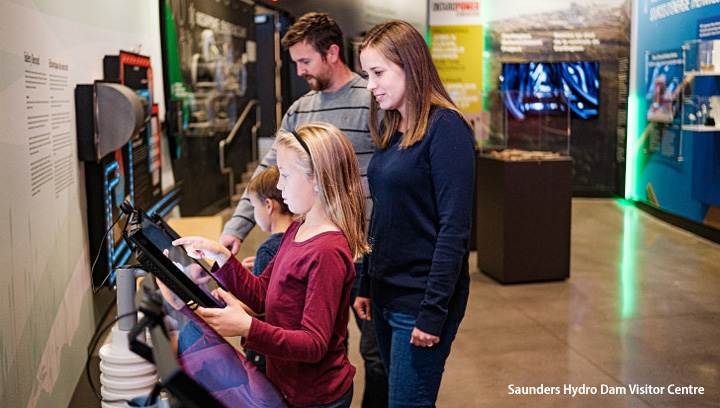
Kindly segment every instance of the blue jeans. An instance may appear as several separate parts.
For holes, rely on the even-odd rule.
[[[410,343],[412,330],[414,329],[416,320],[415,316],[390,310],[373,303],[373,316],[378,344],[386,369],[389,381],[389,407],[434,407],[437,398],[445,363],[458,330],[460,321],[447,321],[440,335],[440,342],[432,347],[417,347]]]

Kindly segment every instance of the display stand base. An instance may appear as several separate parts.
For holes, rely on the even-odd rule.
[[[550,160],[502,160],[482,154],[478,159],[476,179],[478,269],[502,283],[532,282],[564,279],[569,277],[570,257],[570,233],[572,186],[572,159],[568,157]]]

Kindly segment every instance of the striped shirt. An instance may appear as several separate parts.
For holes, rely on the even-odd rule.
[[[355,73],[351,80],[334,93],[324,93],[316,91],[310,91],[293,103],[284,116],[281,125],[281,129],[291,131],[304,124],[320,121],[329,123],[338,127],[346,136],[355,150],[357,157],[366,199],[366,216],[368,220],[372,211],[372,207],[367,180],[367,167],[375,148],[369,129],[368,122],[370,94],[367,88],[367,81]],[[223,233],[236,236],[244,240],[255,224],[253,213],[253,208],[245,191],[232,217],[225,225]],[[253,178],[267,167],[276,164],[276,150],[274,146],[263,158],[260,164],[253,174]]]

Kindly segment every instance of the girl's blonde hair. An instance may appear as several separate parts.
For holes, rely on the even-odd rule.
[[[370,252],[365,230],[365,202],[357,158],[351,145],[345,136],[336,126],[321,121],[299,126],[293,133],[280,130],[277,134],[277,146],[283,146],[295,152],[298,158],[298,164],[307,176],[315,179],[322,204],[325,211],[346,237],[354,260],[364,253]],[[306,145],[302,145],[298,138]]]
[[[374,49],[379,55],[402,68],[406,76],[405,85],[406,116],[405,121],[407,128],[399,147],[406,148],[422,140],[426,132],[432,108],[441,107],[450,109],[458,113],[471,128],[471,123],[458,109],[443,86],[424,39],[414,27],[405,21],[393,20],[375,26],[365,36],[360,46],[360,52],[369,47]],[[386,148],[399,127],[401,116],[397,110],[383,111],[384,130],[381,135],[378,130],[378,113],[379,105],[375,99],[371,98],[369,121],[370,132],[379,148]]]

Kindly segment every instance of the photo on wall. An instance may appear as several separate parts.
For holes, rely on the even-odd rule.
[[[671,123],[678,119],[680,98],[682,87],[683,67],[682,50],[678,49],[648,54],[646,68],[646,89],[645,96],[648,103],[647,120],[652,122]]]

